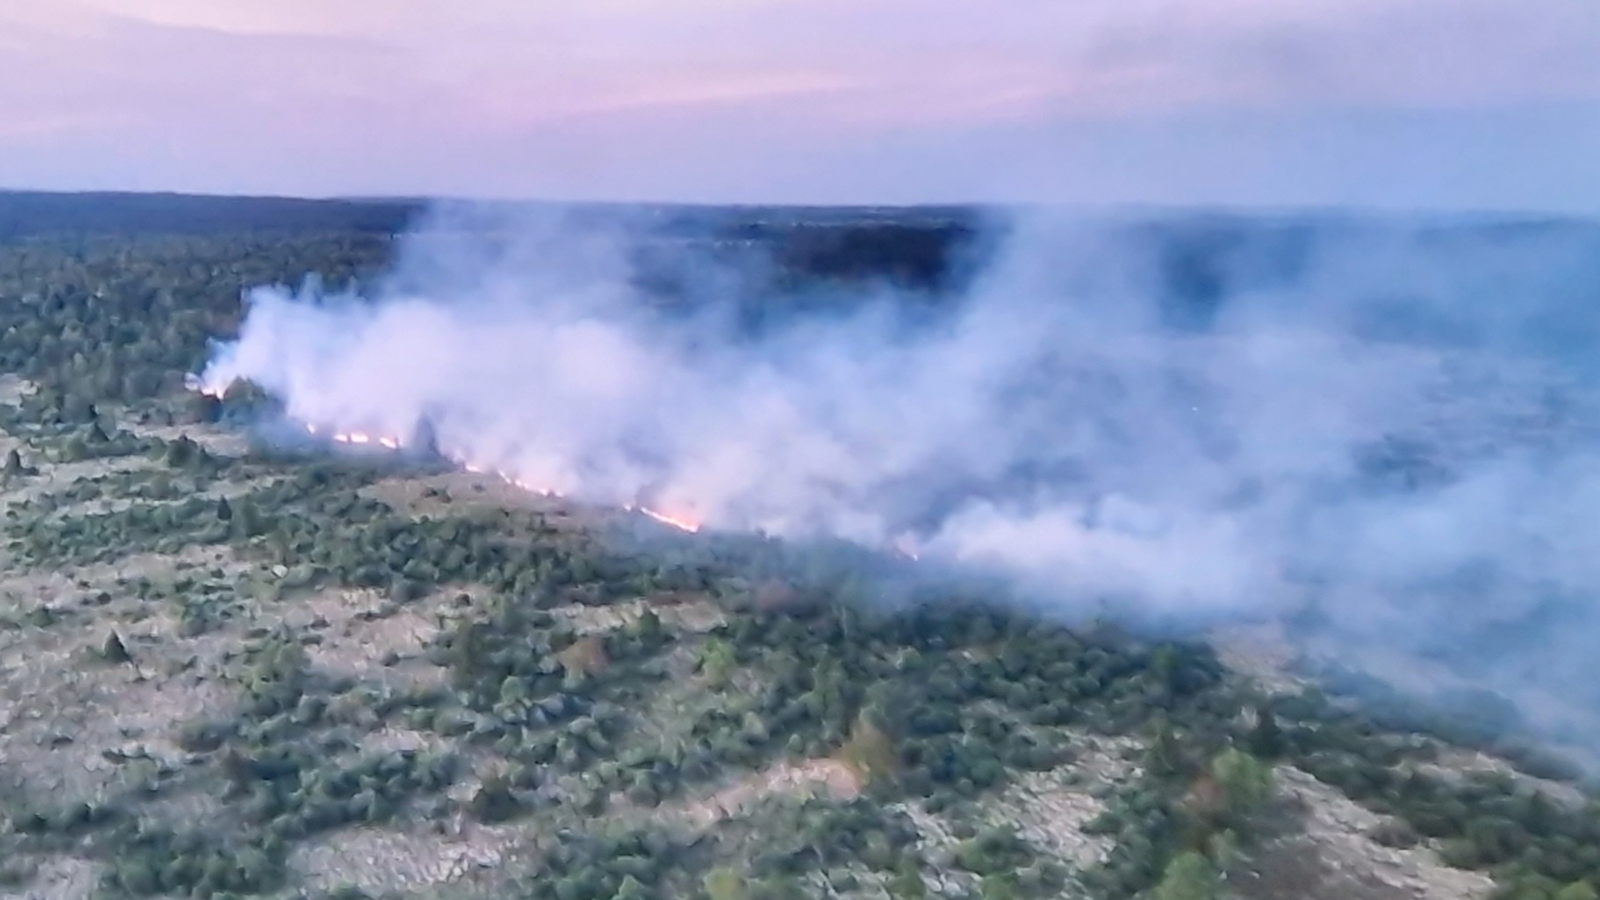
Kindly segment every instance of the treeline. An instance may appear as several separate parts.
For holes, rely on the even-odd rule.
[[[265,232],[286,233],[330,232],[366,234],[390,234],[401,231],[425,208],[421,201],[357,201],[290,198],[106,192],[64,193],[0,191],[0,243],[41,236],[133,235],[171,235],[198,236]]]
[[[417,204],[161,195],[64,195],[0,193],[0,371],[17,373],[61,395],[84,401],[142,402],[180,388],[182,376],[203,364],[209,339],[232,337],[239,324],[243,291],[264,284],[298,285],[310,274],[335,289],[377,278],[391,262],[393,239],[422,209]],[[673,270],[715,260],[733,244],[757,255],[771,278],[748,286],[761,295],[751,301],[762,306],[829,284],[887,283],[919,291],[942,291],[959,285],[978,240],[972,223],[941,220],[892,221],[756,222],[718,217],[699,223],[691,236],[658,245],[642,238],[638,277],[642,285],[697,294],[701,287]]]
[[[313,272],[335,287],[376,273],[388,259],[388,239],[356,233],[286,237],[222,236],[92,237],[0,245],[0,371],[15,373],[72,402],[111,400],[137,403],[181,388],[183,376],[204,364],[209,339],[237,332],[243,290],[259,284],[297,283]]]

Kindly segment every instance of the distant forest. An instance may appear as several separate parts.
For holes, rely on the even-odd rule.
[[[664,238],[685,238],[710,244],[754,244],[769,249],[778,268],[805,279],[886,280],[914,289],[948,288],[962,251],[976,243],[978,212],[952,207],[903,209],[875,208],[732,207],[588,204],[563,208],[599,218],[625,214],[652,223],[651,231]],[[0,244],[39,238],[66,239],[111,235],[201,237],[223,235],[253,236],[330,234],[386,238],[406,231],[431,205],[424,199],[320,199],[99,192],[75,193],[0,191]],[[555,205],[528,203],[501,205],[539,210]]]
[[[201,235],[219,232],[308,231],[379,233],[401,231],[426,205],[416,200],[378,201],[353,201],[286,198],[95,192],[85,193],[0,192],[0,241],[12,241],[20,238],[82,234],[134,234]]]

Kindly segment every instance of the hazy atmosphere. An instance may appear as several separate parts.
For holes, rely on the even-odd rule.
[[[356,297],[267,287],[250,293],[238,342],[221,342],[200,383],[218,394],[245,378],[282,400],[288,417],[319,429],[406,444],[424,430],[444,455],[540,490],[614,506],[641,505],[694,524],[802,538],[821,535],[1002,572],[1063,620],[1103,609],[1199,622],[1307,615],[1358,641],[1338,648],[1347,661],[1361,648],[1425,655],[1456,669],[1456,677],[1514,692],[1532,683],[1579,709],[1600,708],[1586,675],[1588,638],[1600,624],[1600,574],[1589,548],[1600,544],[1592,516],[1600,470],[1596,289],[1600,282],[1600,229],[1566,224],[1507,234],[1466,221],[1176,220],[1158,224],[1042,214],[990,218],[992,241],[965,296],[940,301],[888,289],[833,293],[828,314],[769,312],[759,334],[740,326],[740,305],[763,293],[763,261],[673,257],[689,310],[670,313],[641,284],[632,248],[645,238],[640,223],[585,227],[565,214],[444,208],[407,239],[394,272]]]
[[[1600,900],[1600,0],[0,0],[0,900]]]
[[[1016,0],[999,7],[975,0],[686,0],[672,3],[397,0],[379,5],[348,0],[12,0],[0,8],[0,181],[11,187],[333,195],[433,195],[726,202],[905,203],[962,201],[1369,206],[1593,211],[1600,208],[1600,5],[1588,0],[1313,0],[1309,2],[1132,0]]]

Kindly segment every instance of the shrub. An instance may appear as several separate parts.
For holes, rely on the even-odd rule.
[[[840,750],[839,757],[857,776],[863,783],[870,783],[877,780],[891,777],[898,771],[899,763],[898,755],[891,738],[864,713],[857,716],[848,739]]]
[[[1254,815],[1264,807],[1270,798],[1272,787],[1272,770],[1260,760],[1238,749],[1229,749],[1217,756],[1210,767],[1210,773],[1220,791],[1223,817],[1231,821],[1242,821]]]
[[[1219,895],[1219,881],[1216,871],[1211,862],[1197,852],[1185,852],[1173,858],[1167,865],[1159,882],[1152,893],[1152,900],[1215,900]]]
[[[745,880],[738,872],[730,868],[721,867],[710,870],[705,876],[703,882],[704,891],[708,900],[747,900],[748,896]]]

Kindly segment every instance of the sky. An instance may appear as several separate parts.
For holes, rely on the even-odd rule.
[[[3,0],[0,4],[0,186],[14,188],[163,190],[327,196],[398,195],[722,202],[1178,204],[1528,210],[1600,214],[1600,0],[544,0]]]

